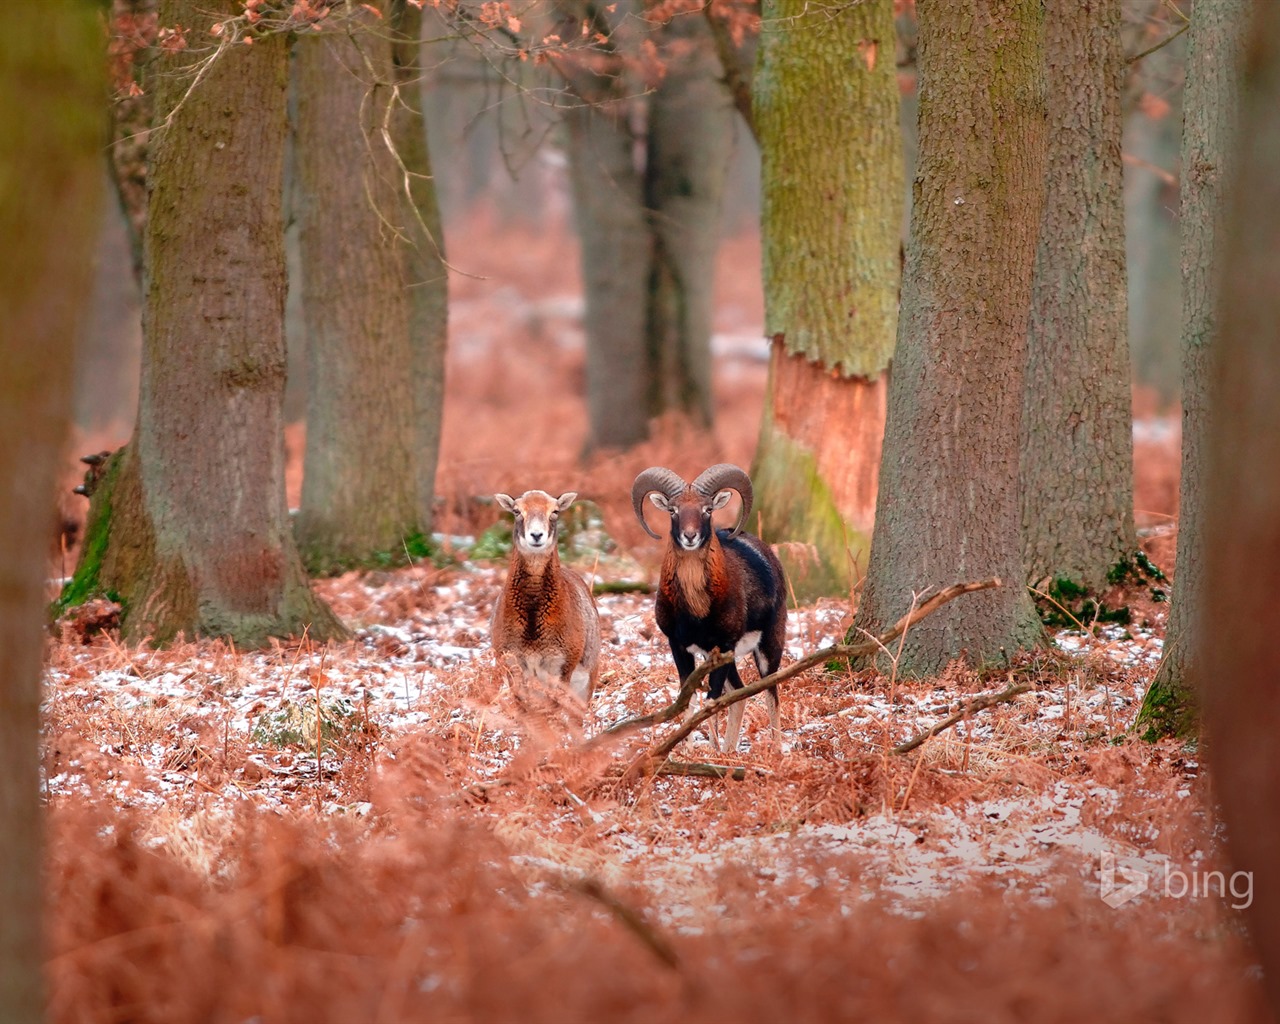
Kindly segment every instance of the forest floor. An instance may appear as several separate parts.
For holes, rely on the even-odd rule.
[[[627,490],[635,471],[658,463],[689,474],[716,460],[750,465],[765,379],[756,243],[731,239],[721,257],[717,329],[717,429],[707,436],[664,422],[640,451],[579,461],[586,426],[575,252],[563,233],[532,231],[496,247],[481,220],[450,255],[488,279],[458,278],[453,296],[450,377],[439,487],[450,559],[316,583],[356,636],[345,644],[290,643],[253,653],[208,640],[155,650],[68,622],[49,643],[43,760],[50,815],[51,1003],[53,1020],[743,1020],[919,1019],[1240,1021],[1264,1019],[1239,913],[1253,882],[1225,867],[1207,778],[1194,747],[1139,742],[1129,731],[1161,650],[1166,606],[1136,594],[1130,625],[1056,631],[1050,649],[981,675],[959,667],[923,682],[848,670],[806,673],[782,691],[783,750],[771,748],[762,701],[749,701],[741,750],[718,755],[698,732],[674,752],[678,760],[745,767],[743,780],[624,773],[662,728],[588,746],[582,736],[669,703],[677,691],[669,654],[645,593],[602,594],[603,674],[583,729],[530,709],[497,675],[486,630],[504,566],[468,558],[468,541],[498,520],[493,491],[575,490],[599,504],[616,550],[581,567],[609,581],[653,579],[659,550],[632,521]],[[1172,572],[1179,444],[1176,416],[1140,396],[1135,437],[1137,504],[1145,551]],[[788,660],[843,638],[854,599],[831,598],[790,610]],[[905,756],[891,751],[976,696],[1015,681],[1031,684],[1018,698],[978,712]],[[290,428],[290,490],[296,504],[303,431]],[[1104,902],[1107,865],[1123,889]]]

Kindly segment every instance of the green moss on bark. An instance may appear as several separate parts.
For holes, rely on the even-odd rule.
[[[120,449],[109,457],[98,478],[90,503],[80,557],[74,573],[50,608],[51,617],[56,619],[70,609],[98,597],[120,602],[120,595],[110,588],[103,586],[101,581],[103,560],[107,553],[111,532],[111,516],[114,493],[124,449]]]
[[[1165,662],[1161,666],[1146,693],[1134,727],[1135,732],[1145,741],[1154,742],[1164,738],[1189,739],[1197,736],[1199,727],[1199,715],[1198,704],[1192,691],[1173,677],[1173,673],[1167,670]]]
[[[753,486],[761,497],[760,506],[769,508],[769,519],[761,524],[766,540],[786,539],[777,551],[797,600],[806,601],[818,596],[849,593],[854,580],[864,571],[870,547],[870,535],[844,520],[812,454],[781,433],[763,431],[753,468]]]

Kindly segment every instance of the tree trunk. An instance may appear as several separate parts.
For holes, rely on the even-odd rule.
[[[1124,237],[1121,99],[1125,69],[1121,38],[1121,9],[1118,0],[1052,0],[1046,6],[1046,54],[1049,121],[1047,197],[1036,259],[1029,330],[1021,446],[1022,551],[1029,579],[1066,579],[1098,593],[1107,586],[1109,572],[1137,550],[1133,513],[1132,425]]]
[[[1220,338],[1207,352],[1199,335],[1199,351],[1212,362],[1213,411],[1207,434],[1207,480],[1195,497],[1203,502],[1204,587],[1191,589],[1194,640],[1190,674],[1203,701],[1214,792],[1225,820],[1230,855],[1236,869],[1250,872],[1252,901],[1245,911],[1273,1013],[1280,1017],[1280,822],[1280,749],[1275,742],[1275,724],[1280,717],[1280,647],[1276,641],[1276,588],[1280,573],[1280,362],[1277,358],[1280,318],[1280,127],[1280,6],[1198,0],[1193,12],[1192,52],[1213,46],[1216,57],[1200,50],[1190,72],[1212,67],[1214,80],[1236,64],[1233,47],[1240,38],[1249,40],[1238,125],[1228,216],[1222,234],[1221,275],[1213,276],[1210,261],[1198,265],[1194,288],[1217,285]],[[1186,168],[1202,199],[1212,202],[1221,163],[1211,122]],[[1179,588],[1184,564],[1179,553]]]
[[[443,227],[427,140],[427,127],[423,110],[421,52],[422,9],[404,0],[391,0],[390,13],[394,81],[397,87],[390,118],[391,136],[408,181],[399,183],[404,210],[405,270],[409,294],[409,318],[415,426],[414,474],[417,490],[417,523],[428,534],[434,521],[435,481],[440,451],[446,368],[448,312],[448,282]]]
[[[635,138],[630,121],[637,115],[637,99],[625,97],[620,60],[613,69],[575,65],[565,61],[559,64],[575,97],[565,114],[572,195],[581,248],[581,262],[585,295],[586,389],[589,425],[588,449],[629,447],[648,437],[650,406],[647,342],[647,299],[653,250],[644,203],[644,179],[635,162]],[[568,31],[580,24],[587,5],[563,1],[558,6]]]
[[[405,280],[405,250],[390,227],[402,224],[402,179],[379,132],[392,100],[390,43],[380,24],[372,31],[362,18],[347,31],[304,35],[296,44],[294,70],[297,93],[296,177],[309,364],[307,439],[301,507],[296,526],[299,551],[310,572],[330,574],[390,557],[403,558],[406,541],[422,533],[418,519],[409,289]]]
[[[88,297],[101,194],[103,55],[101,28],[92,4],[18,4],[7,10],[5,49],[0,64],[0,234],[0,306],[6,311],[0,325],[0,485],[0,866],[0,1019],[9,1024],[34,1024],[43,1017],[42,838],[38,739],[47,551],[54,534],[54,487],[67,442],[77,326]]]
[[[111,52],[116,64],[114,69],[118,79],[125,76],[137,89],[128,89],[122,80],[115,81],[116,93],[112,100],[111,137],[108,166],[124,217],[136,281],[141,284],[147,197],[146,193],[148,148],[153,111],[153,97],[144,72],[153,55],[143,44],[145,37],[142,27],[155,17],[157,0],[111,0],[111,21],[113,35]]]
[[[710,347],[712,293],[721,201],[731,149],[734,117],[731,98],[720,81],[711,33],[704,19],[685,15],[652,30],[646,42],[657,40],[666,72],[650,98],[625,74],[626,56],[608,51],[589,64],[566,55],[556,61],[575,98],[565,112],[573,199],[581,245],[586,298],[588,449],[630,447],[648,437],[650,419],[675,411],[706,427],[713,418]],[[558,5],[565,39],[580,33],[582,23],[605,18],[605,12],[592,4],[564,0]],[[630,15],[623,10],[614,12],[616,20]]]
[[[954,603],[913,628],[906,638],[899,670],[913,674],[933,674],[958,655],[978,664],[1041,642],[1042,629],[1022,582],[1017,478],[1019,429],[1032,272],[1043,204],[1046,136],[1042,10],[1038,0],[1010,0],[999,5],[922,0],[918,5],[920,32],[920,149],[896,356],[890,382],[875,529],[866,585],[854,625],[876,633],[907,611],[914,591],[997,575],[1006,585]]]
[[[679,410],[700,426],[709,428],[713,419],[711,352],[714,277],[722,200],[733,143],[734,111],[731,95],[719,79],[721,72],[707,22],[702,18],[676,17],[661,30],[667,63],[665,75],[650,100],[646,174],[646,198],[653,241],[653,261],[648,299],[649,409],[651,416]]]
[[[124,606],[122,627],[125,638],[166,641],[181,633],[227,636],[243,647],[263,645],[270,637],[308,634],[316,641],[346,632],[308,586],[293,538],[285,503],[282,411],[285,376],[282,190],[287,52],[283,35],[269,35],[220,53],[193,87],[195,48],[162,58],[154,102],[165,126],[153,132],[144,272],[143,356],[138,418],[133,438],[95,495],[76,583],[118,595]],[[188,26],[194,38],[207,39],[214,18],[234,16],[242,7],[234,0],[165,0],[160,9],[160,24]]]
[[[818,8],[787,18],[786,5],[776,1],[763,4],[760,54],[755,79],[755,120],[762,153],[763,214],[762,221],[766,332],[773,340],[768,395],[753,472],[762,525],[770,539],[803,543],[780,552],[799,598],[849,591],[866,562],[874,516],[889,364],[896,340],[900,275],[900,221],[902,213],[902,144],[898,123],[899,92],[894,61],[895,37],[892,0],[878,0],[844,8],[836,15]]]
[[[1129,345],[1135,381],[1155,388],[1162,403],[1178,401],[1180,288],[1177,251],[1179,243],[1178,184],[1169,177],[1177,173],[1183,92],[1173,84],[1184,79],[1186,32],[1131,66],[1123,140],[1126,215],[1126,269],[1129,285]],[[1123,6],[1128,20],[1153,27],[1136,33],[1129,43],[1135,53],[1172,34],[1181,21],[1170,14],[1166,0],[1125,0]]]
[[[1211,358],[1219,319],[1215,302],[1223,245],[1222,224],[1226,211],[1230,160],[1235,150],[1238,133],[1243,55],[1252,4],[1247,0],[1199,0],[1193,9],[1184,105],[1181,199],[1183,298],[1182,357],[1182,455],[1175,584],[1162,659],[1143,702],[1137,725],[1148,739],[1189,735],[1196,730],[1196,702],[1193,690],[1195,643],[1194,620],[1200,613],[1205,544],[1201,522],[1205,501],[1205,446],[1213,418],[1208,399],[1212,371]]]

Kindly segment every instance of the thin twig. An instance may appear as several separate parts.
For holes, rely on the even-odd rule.
[[[1161,41],[1133,56],[1126,59],[1126,65],[1131,65],[1170,44],[1191,27],[1189,21],[1182,26],[1170,35]]]
[[[998,693],[982,695],[963,705],[960,710],[909,740],[895,746],[891,752],[895,754],[903,754],[915,749],[937,734],[953,726],[972,713],[1011,700],[1017,696],[1032,689],[1032,684],[1027,682],[1013,684]]]
[[[621,924],[634,934],[640,942],[650,950],[658,960],[673,970],[679,970],[679,957],[667,939],[645,920],[639,911],[624,902],[604,887],[600,881],[592,876],[579,879],[565,879],[564,884],[567,888],[598,902],[609,910]]]

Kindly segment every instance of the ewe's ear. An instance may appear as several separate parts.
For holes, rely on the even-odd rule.
[[[648,495],[649,499],[653,505],[662,511],[669,514],[672,510],[671,505],[665,495],[659,492],[655,491]]]
[[[557,509],[562,512],[572,505],[577,496],[577,492],[566,492],[560,496],[557,502]]]
[[[498,493],[493,495],[494,499],[503,510],[514,513],[515,509],[515,499],[509,495],[504,493]]]
[[[721,491],[716,494],[711,504],[711,509],[716,510],[721,509],[727,505],[733,496],[732,490],[727,489]]]

